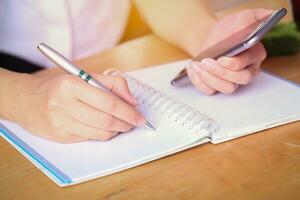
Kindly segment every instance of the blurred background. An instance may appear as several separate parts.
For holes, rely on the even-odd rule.
[[[224,1],[216,0],[209,0],[211,1],[211,5],[213,8],[217,16],[220,17],[224,15],[226,15],[238,10],[248,8],[255,8],[260,7],[267,8],[271,8],[275,9],[280,7],[284,7],[288,9],[289,10],[288,14],[283,21],[287,22],[292,20],[293,19],[291,10],[291,5],[289,0],[228,0]],[[132,9],[127,28],[123,37],[122,41],[125,41],[138,37],[148,34],[150,30],[147,26],[142,20],[138,14],[137,10],[133,7]],[[300,0],[295,0],[298,1]]]
[[[210,0],[211,5],[217,17],[221,17],[229,14],[238,10],[247,8],[248,9],[260,7],[265,8],[275,9],[283,7],[288,9],[288,15],[281,21],[283,22],[264,38],[263,42],[267,50],[269,56],[289,55],[298,53],[300,50],[300,33],[294,21],[294,18],[298,19],[298,25],[300,20],[300,0],[228,0],[224,1],[216,0]],[[126,30],[121,41],[123,42],[145,35],[150,33],[150,30],[140,17],[135,7],[133,7],[131,12]]]

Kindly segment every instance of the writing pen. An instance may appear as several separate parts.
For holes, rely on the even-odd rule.
[[[47,45],[43,43],[42,43],[38,45],[37,49],[44,55],[59,67],[65,71],[70,74],[73,74],[80,77],[80,78],[84,80],[88,83],[93,86],[101,89],[109,93],[114,94],[105,86],[88,74],[83,70],[76,66],[70,61],[62,55],[52,48]],[[155,129],[152,124],[148,121],[146,121],[145,126],[151,130],[155,131]]]

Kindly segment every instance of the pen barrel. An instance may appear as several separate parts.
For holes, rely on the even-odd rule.
[[[55,50],[47,45],[43,43],[42,43],[38,45],[37,49],[50,60],[55,64],[68,73],[78,75],[82,70],[76,66],[67,59],[61,55]]]
[[[112,92],[108,89],[102,84],[98,81],[96,80],[91,76],[83,70],[80,70],[79,74],[78,72],[78,76],[84,80],[91,85],[107,92]]]

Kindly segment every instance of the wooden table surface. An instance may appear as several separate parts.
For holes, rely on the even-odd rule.
[[[70,187],[61,188],[56,185],[12,147],[2,139],[0,139],[0,199],[109,199],[293,199],[300,198],[300,122],[296,122],[217,145],[205,144],[147,164],[115,174]],[[111,50],[77,62],[82,66],[87,66],[90,71],[100,72],[107,67],[113,67],[123,69],[133,69],[171,61],[186,58],[186,54],[151,35],[125,43]],[[281,57],[268,59],[264,64],[265,69],[289,79],[300,83],[300,55],[295,56]]]

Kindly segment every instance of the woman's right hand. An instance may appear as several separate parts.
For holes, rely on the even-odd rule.
[[[137,126],[141,126],[145,124],[145,120],[140,112],[133,107],[138,103],[130,93],[125,79],[119,76],[99,75],[93,74],[93,77],[109,88],[115,95],[109,93],[88,84],[78,77],[66,74],[54,77],[36,76],[33,75],[19,91],[14,103],[13,119],[25,128],[37,135],[44,138],[62,143],[68,143],[79,142],[91,139],[105,141],[110,139],[121,132],[126,132]]]

